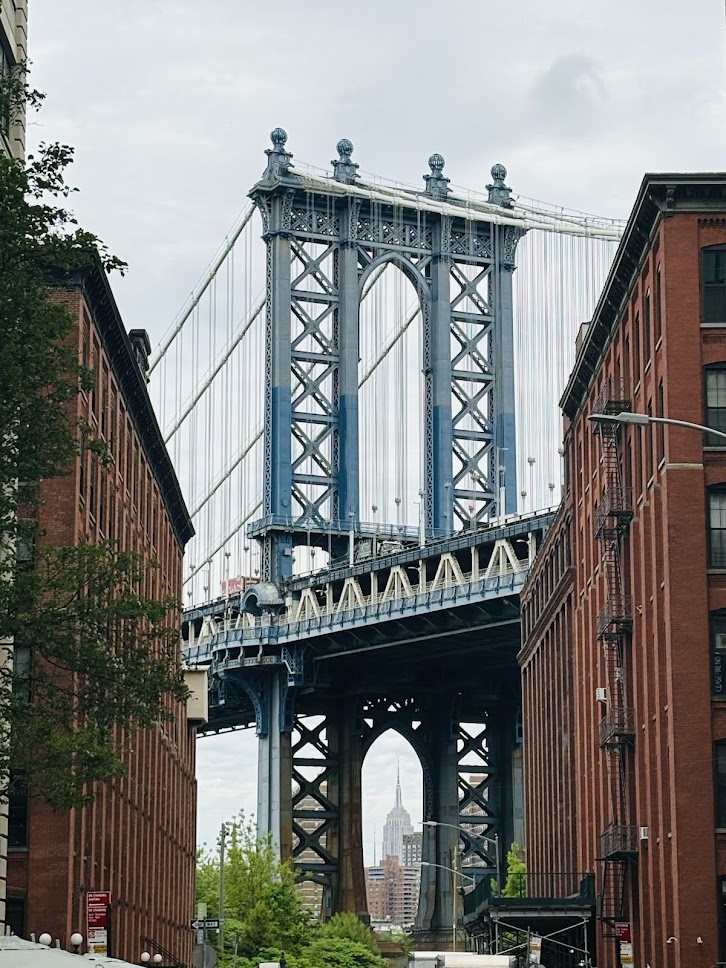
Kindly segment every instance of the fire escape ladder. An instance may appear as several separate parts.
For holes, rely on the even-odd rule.
[[[597,910],[598,917],[607,924],[614,926],[616,922],[624,919],[625,913],[625,890],[627,861],[623,860],[606,862],[603,866],[602,871],[601,891],[598,897]]]
[[[621,562],[620,544],[633,516],[632,490],[624,486],[619,449],[619,425],[603,423],[598,425],[601,450],[602,487],[601,498],[594,515],[594,531],[602,549],[601,568],[604,590],[604,603],[597,617],[597,635],[603,649],[606,663],[609,704],[606,713],[599,725],[599,742],[606,756],[611,815],[611,822],[600,836],[600,858],[602,862],[602,890],[599,898],[598,915],[606,923],[613,925],[625,915],[627,864],[638,855],[638,830],[629,823],[627,776],[627,748],[635,742],[634,711],[628,705],[624,669],[623,644],[632,631],[633,619],[632,599],[625,594]],[[622,389],[609,380],[596,405],[596,412],[616,414],[630,409],[630,403]]]

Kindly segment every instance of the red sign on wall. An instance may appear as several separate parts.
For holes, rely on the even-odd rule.
[[[111,902],[111,892],[107,891],[87,892],[87,911],[88,943],[92,953],[106,953],[108,941],[108,908]]]
[[[630,922],[616,922],[615,929],[616,927],[616,936],[620,942],[632,943],[631,930]]]

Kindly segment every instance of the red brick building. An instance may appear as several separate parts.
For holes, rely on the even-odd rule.
[[[559,516],[541,549],[523,594],[523,647],[520,655],[524,696],[527,860],[530,869],[596,871],[598,884],[597,965],[602,968],[619,965],[618,925],[632,936],[634,964],[643,968],[708,968],[726,960],[726,669],[726,440],[671,426],[596,426],[586,419],[593,413],[635,412],[684,420],[726,431],[726,174],[686,175],[645,176],[604,291],[580,344],[575,366],[561,402],[565,417],[565,492]]]
[[[189,965],[193,938],[188,926],[194,903],[196,785],[195,780],[195,728],[188,722],[186,708],[175,706],[172,720],[137,735],[127,762],[128,776],[97,786],[93,806],[58,814],[39,799],[12,798],[8,879],[8,920],[17,934],[48,932],[65,947],[76,930],[87,939],[86,896],[88,891],[111,891],[111,954],[137,963],[142,951],[166,953]],[[143,593],[156,597],[181,594],[183,548],[194,531],[148,397],[145,372],[149,347],[145,331],[126,333],[105,274],[99,269],[81,273],[58,295],[74,318],[79,358],[96,373],[96,389],[78,396],[77,412],[106,442],[114,461],[106,467],[95,454],[83,449],[73,474],[42,483],[41,525],[45,542],[58,546],[109,539],[160,563],[149,575]]]

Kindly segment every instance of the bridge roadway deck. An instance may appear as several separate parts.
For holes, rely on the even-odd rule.
[[[519,644],[519,598],[533,554],[554,517],[551,511],[507,520],[504,525],[458,533],[425,545],[336,567],[288,582],[279,614],[252,615],[241,611],[242,596],[220,600],[186,611],[183,625],[184,659],[190,665],[210,668],[210,731],[253,725],[255,713],[244,690],[239,687],[240,678],[280,669],[286,671],[288,686],[296,689],[299,703],[314,711],[316,697],[357,695],[375,690],[385,662],[385,679],[405,690],[408,683],[425,683],[429,691],[460,689],[472,692],[472,660],[487,670],[485,678],[514,675]]]

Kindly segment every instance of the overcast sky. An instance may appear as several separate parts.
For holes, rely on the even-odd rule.
[[[29,124],[29,145],[58,139],[76,147],[75,208],[82,226],[97,232],[131,269],[114,287],[127,327],[145,327],[157,343],[246,201],[246,193],[263,170],[270,129],[283,126],[296,159],[327,167],[340,137],[352,139],[360,169],[418,185],[432,151],[443,153],[451,182],[483,191],[493,162],[505,163],[510,186],[525,195],[611,217],[626,217],[644,171],[723,170],[726,159],[726,30],[724,0],[528,0],[493,3],[488,0],[360,0],[356,4],[317,0],[138,0],[126,4],[95,0],[30,0],[30,54],[34,64],[32,82],[49,94],[43,112]],[[199,742],[200,841],[212,841],[221,822],[242,807],[254,811],[254,737],[247,733]],[[393,802],[398,742],[384,738],[369,757],[364,785],[367,848]],[[410,752],[400,758],[405,800],[415,820],[420,816],[420,773]]]

